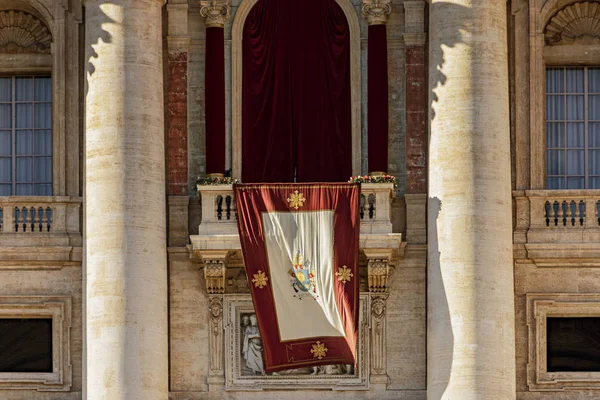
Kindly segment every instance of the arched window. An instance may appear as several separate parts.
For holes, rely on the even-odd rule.
[[[544,29],[544,40],[543,57],[546,68],[545,100],[546,164],[546,189],[600,189],[600,54],[597,49],[600,42],[600,3],[589,1],[563,2],[562,7],[554,12],[548,19]],[[553,2],[553,6],[558,7],[559,2]]]
[[[23,195],[49,196],[53,194],[52,179],[53,172],[52,159],[53,148],[52,131],[52,80],[48,72],[51,66],[51,34],[49,28],[37,17],[25,11],[17,10],[0,11],[0,53],[3,57],[3,72],[0,76],[0,196]],[[15,60],[19,63],[11,67],[6,65]]]
[[[273,0],[245,0],[238,9],[232,29],[233,49],[233,119],[232,164],[234,176],[241,176],[243,181],[346,181],[350,175],[360,173],[361,150],[360,145],[360,33],[356,13],[349,0],[298,0],[282,2]]]

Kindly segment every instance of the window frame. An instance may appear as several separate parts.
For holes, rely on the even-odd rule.
[[[27,318],[41,318],[52,319],[52,372],[0,372],[0,390],[9,389],[47,391],[70,391],[72,384],[72,368],[70,356],[71,337],[70,339],[72,308],[72,296],[0,296],[0,318],[12,318],[16,319]]]
[[[53,128],[54,122],[53,96],[52,83],[52,75],[48,73],[28,74],[25,73],[21,74],[0,74],[0,78],[11,78],[11,98],[10,102],[4,102],[0,101],[0,104],[11,104],[11,127],[8,129],[2,129],[2,131],[11,131],[11,151],[9,156],[11,159],[11,178],[10,182],[0,182],[0,184],[11,184],[11,196],[52,196],[54,192],[54,178],[53,174],[54,170],[54,132]],[[35,132],[41,130],[50,131],[51,143],[51,150],[50,155],[35,155],[35,150],[32,150],[31,154],[21,155],[17,155],[17,130],[30,130],[35,138]],[[16,170],[18,157],[31,157],[33,162],[32,171],[33,176],[31,182],[17,182],[17,174]],[[32,124],[31,128],[16,128],[16,104],[32,104]],[[51,109],[50,114],[51,119],[49,128],[35,128],[35,106],[37,103],[50,104]],[[32,78],[33,82],[32,86],[33,94],[31,101],[16,101],[16,82],[18,78]],[[41,157],[50,158],[50,181],[42,182],[36,182],[35,177],[35,159]],[[37,101],[35,98],[35,78],[49,78],[51,84],[49,101]],[[33,185],[33,193],[29,195],[17,195],[17,184],[29,184]],[[41,184],[50,185],[51,189],[49,194],[35,194],[35,184]],[[5,159],[8,156],[0,156]]]
[[[595,317],[600,317],[600,294],[584,294],[550,293],[545,294],[529,293],[526,297],[528,336],[528,347],[527,382],[530,391],[559,391],[593,389],[600,389],[600,372],[547,372],[547,317],[572,317],[576,318]]]
[[[589,72],[592,68],[600,70],[600,65],[547,65],[545,68],[545,84],[544,88],[545,98],[544,128],[545,136],[545,187],[551,190],[571,190],[600,189],[600,188],[590,188],[590,179],[595,178],[600,180],[600,174],[594,175],[590,175],[590,154],[592,150],[600,151],[600,146],[594,147],[590,147],[589,132],[590,123],[600,123],[600,119],[590,120],[589,109],[589,100],[590,96],[600,96],[600,92],[589,92]],[[583,175],[569,175],[567,170],[568,166],[568,150],[584,150],[584,171]],[[569,123],[583,123],[584,129],[583,133],[584,137],[584,142],[583,147],[568,147],[568,130],[567,128]],[[567,104],[569,96],[583,96],[583,120],[568,119],[567,112]],[[557,124],[559,123],[563,125],[563,147],[548,148],[548,124]],[[578,70],[582,70],[583,74],[583,92],[569,92],[567,89],[567,69]],[[551,175],[548,172],[548,152],[551,150],[562,150],[563,154],[561,162],[564,169],[563,174]],[[562,120],[552,120],[548,119],[548,100],[550,96],[562,97],[563,109],[563,116]],[[557,92],[549,93],[547,89],[549,70],[562,70],[563,78],[563,92]],[[564,181],[565,188],[552,189],[548,188],[548,178],[558,178]],[[568,180],[570,177],[575,178],[583,178],[584,182],[584,187],[572,188],[568,188]]]

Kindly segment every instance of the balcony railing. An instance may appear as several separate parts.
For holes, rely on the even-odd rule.
[[[198,191],[200,195],[202,214],[198,235],[192,237],[192,245],[195,250],[215,249],[239,249],[240,247],[237,227],[235,203],[232,185],[198,185]],[[361,185],[361,196],[359,205],[361,242],[361,246],[374,247],[398,246],[398,241],[401,241],[401,234],[392,234],[391,209],[391,204],[394,193],[393,183],[367,183]]]
[[[516,224],[514,233],[515,253],[516,257],[533,259],[539,265],[545,266],[570,265],[600,265],[600,261],[596,261],[600,255],[600,230],[600,190],[529,190],[525,191],[515,191],[513,195],[516,205]]]
[[[54,234],[79,233],[79,212],[81,205],[81,199],[68,197],[0,197],[0,233],[4,234],[8,233],[19,234],[45,234],[50,233]]]

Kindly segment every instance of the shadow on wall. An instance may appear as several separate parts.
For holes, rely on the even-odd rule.
[[[438,218],[442,208],[442,200],[436,197],[437,193],[430,193],[428,208],[428,280],[427,285],[428,301],[428,331],[427,346],[436,350],[437,354],[433,356],[428,351],[427,366],[427,400],[435,400],[447,398],[446,393],[451,377],[454,352],[454,336],[444,281],[444,276],[440,262],[441,256],[439,247],[438,226]],[[465,38],[469,36],[472,29],[471,23],[473,15],[472,8],[442,1],[434,1],[429,3],[429,81],[430,123],[436,119],[435,106],[440,100],[435,90],[445,85],[450,78],[444,74],[443,70],[447,62],[444,51],[466,42]],[[429,173],[433,175],[441,172],[429,164]],[[432,143],[432,133],[430,128],[428,143]],[[445,133],[439,130],[433,133],[439,135]],[[463,21],[458,27],[456,21]],[[432,319],[435,315],[435,324]]]
[[[83,12],[86,30],[91,30],[99,33],[92,41],[88,41],[88,31],[85,32],[85,53],[84,58],[86,75],[85,80],[85,95],[84,99],[87,98],[88,90],[88,85],[87,78],[95,73],[96,67],[93,61],[98,59],[98,54],[93,47],[101,42],[106,43],[112,43],[112,37],[110,33],[102,28],[104,24],[115,23],[115,21],[103,12],[99,6],[98,2],[87,2]],[[92,19],[88,18],[91,14],[95,17]]]

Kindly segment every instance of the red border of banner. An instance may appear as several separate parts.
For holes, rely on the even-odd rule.
[[[360,185],[352,183],[330,183],[296,184],[242,184],[234,185],[236,208],[238,215],[238,226],[246,271],[263,344],[266,372],[271,372],[308,366],[335,364],[356,364],[356,346],[358,337],[359,287],[358,255],[359,243],[360,218],[359,213]],[[334,266],[346,265],[353,274],[352,280],[344,284],[334,276],[336,301],[345,330],[346,337],[313,337],[284,342],[280,339],[265,243],[261,216],[263,212],[278,211],[300,212],[320,210],[334,210]],[[291,208],[287,200],[296,190],[304,195],[306,200],[303,205],[297,209]],[[268,283],[262,290],[252,283],[253,276],[260,271],[266,272]],[[324,358],[318,359],[310,351],[317,341],[324,344],[328,350]]]

